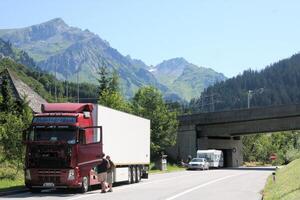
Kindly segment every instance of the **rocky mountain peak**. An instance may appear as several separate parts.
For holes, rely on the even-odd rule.
[[[70,28],[64,21],[63,19],[59,18],[55,18],[53,19],[52,19],[46,22],[36,25],[33,26],[36,26],[51,27],[55,28],[57,30],[63,30],[61,29],[65,30],[69,28]]]

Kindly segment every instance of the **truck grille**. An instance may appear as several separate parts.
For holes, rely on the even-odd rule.
[[[62,182],[60,181],[60,177],[61,171],[59,170],[38,170],[38,176],[39,182],[45,183],[47,182],[58,183]]]
[[[38,177],[39,181],[39,182],[44,183],[60,183],[60,177],[58,176],[40,176]]]
[[[28,163],[30,168],[59,168],[70,167],[72,146],[68,145],[31,145],[30,148],[29,153],[30,151],[30,155],[28,158]]]

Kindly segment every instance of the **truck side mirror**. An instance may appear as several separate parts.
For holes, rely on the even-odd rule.
[[[79,143],[82,144],[86,144],[86,137],[85,133],[86,133],[85,129],[79,129]]]

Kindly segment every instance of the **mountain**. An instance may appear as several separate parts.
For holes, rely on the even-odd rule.
[[[68,26],[62,19],[57,18],[47,22],[25,28],[0,30],[0,35],[4,40],[8,40],[15,46],[27,52],[36,62],[39,67],[44,70],[56,75],[61,80],[66,80],[76,81],[78,71],[80,82],[97,83],[97,71],[100,66],[105,66],[112,70],[117,70],[120,76],[121,82],[121,88],[125,96],[132,97],[135,91],[140,87],[146,85],[151,85],[158,88],[164,93],[166,97],[173,94],[167,87],[159,83],[156,79],[144,66],[140,66],[141,62],[121,55],[117,50],[112,48],[107,41],[103,40],[98,36],[87,30],[82,30],[78,28]]]
[[[7,69],[14,74],[25,83],[45,99],[50,102],[57,100],[59,102],[63,101],[66,102],[77,102],[77,84],[65,81],[60,81],[56,79],[53,75],[46,73],[40,70],[36,65],[31,57],[25,52],[14,47],[10,43],[0,39],[0,74],[3,70]],[[97,86],[92,84],[84,83],[80,83],[79,86],[80,102],[96,102],[98,97],[97,90]],[[56,96],[55,93],[55,87],[56,89]]]
[[[55,74],[58,79],[76,82],[78,76],[80,82],[85,82],[97,84],[97,71],[99,67],[105,66],[112,70],[116,70],[120,76],[121,88],[124,95],[128,98],[132,97],[139,87],[147,85],[151,85],[159,89],[163,94],[165,99],[178,100],[188,100],[199,95],[204,88],[216,82],[226,79],[222,74],[217,73],[210,69],[198,67],[186,61],[182,58],[178,58],[165,61],[154,68],[146,65],[143,61],[122,55],[107,42],[88,30],[82,30],[78,28],[69,26],[61,18],[56,18],[49,21],[39,24],[23,28],[13,29],[0,29],[0,37],[6,41],[10,41],[14,46],[26,52],[34,61],[39,68],[52,74]]]
[[[36,65],[34,61],[25,51],[14,48],[13,48],[11,43],[10,42],[6,42],[0,38],[0,59],[2,58],[6,58],[6,57],[11,59],[18,63],[31,67],[36,67]]]
[[[194,97],[199,96],[203,90],[209,86],[213,85],[214,83],[223,81],[227,78],[222,74],[218,73],[211,69],[197,66],[188,62],[183,58],[175,58],[168,60],[166,60],[154,67],[149,70],[159,81],[168,87],[178,95],[182,97],[187,100],[189,100]]]
[[[192,110],[199,112],[199,111],[203,112],[212,111],[212,107],[216,111],[222,110],[241,109],[248,107],[248,96],[250,99],[250,107],[258,107],[287,104],[295,104],[300,103],[300,54],[298,53],[289,58],[280,61],[268,66],[264,70],[258,71],[248,70],[243,72],[243,74],[237,76],[209,87],[205,90],[201,97],[192,102],[191,105],[194,109]],[[214,106],[210,105],[214,102]],[[213,99],[211,98],[213,94]]]

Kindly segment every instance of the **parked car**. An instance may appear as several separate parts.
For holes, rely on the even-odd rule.
[[[208,170],[209,169],[209,165],[208,161],[204,158],[193,158],[188,164],[187,169],[199,169],[206,170],[204,169]]]

